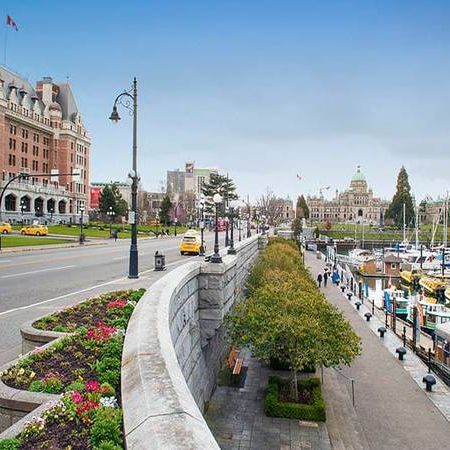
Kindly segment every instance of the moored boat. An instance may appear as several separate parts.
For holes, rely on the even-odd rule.
[[[441,290],[445,289],[446,285],[446,281],[441,279],[428,276],[422,276],[419,281],[419,285],[424,289],[425,293],[433,295],[437,294],[439,290]]]

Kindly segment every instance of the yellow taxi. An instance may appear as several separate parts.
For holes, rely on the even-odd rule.
[[[201,245],[201,236],[197,231],[193,230],[188,230],[183,237],[179,247],[181,255],[188,254],[199,254]]]
[[[48,229],[46,226],[42,225],[32,225],[24,227],[20,230],[20,231],[22,235],[40,236],[44,236],[48,235]]]
[[[4,234],[8,234],[11,233],[12,229],[11,225],[9,223],[5,222],[0,222],[0,233]]]

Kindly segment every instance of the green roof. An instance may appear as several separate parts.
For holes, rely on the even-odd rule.
[[[356,182],[361,181],[366,182],[366,178],[365,177],[362,173],[360,169],[360,166],[357,166],[357,170],[356,172],[353,176],[351,180],[352,182]]]

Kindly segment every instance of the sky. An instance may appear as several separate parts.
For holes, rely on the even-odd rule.
[[[406,166],[415,198],[443,196],[450,184],[450,2],[404,0],[349,1],[253,0],[240,1],[150,0],[61,2],[41,0],[0,1],[0,7],[16,21],[20,31],[8,31],[7,66],[34,82],[47,75],[60,82],[68,77],[91,139],[91,181],[125,180],[131,166],[131,117],[122,109],[119,125],[108,121],[115,95],[130,87],[134,75],[138,81],[138,169],[144,189],[158,191],[168,169],[184,168],[184,162],[193,159],[198,167],[216,167],[233,178],[241,195],[256,198],[268,189],[280,196],[296,198],[298,194],[318,195],[320,187],[330,186],[327,197],[347,187],[358,164],[376,195],[390,200],[394,193],[397,174],[402,165]]]

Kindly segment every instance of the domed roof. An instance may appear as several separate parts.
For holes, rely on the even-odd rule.
[[[356,172],[353,176],[351,180],[351,182],[366,182],[366,179],[360,169],[360,167],[358,164]]]
[[[61,106],[56,102],[52,102],[49,106],[49,110],[54,110],[61,111]]]

